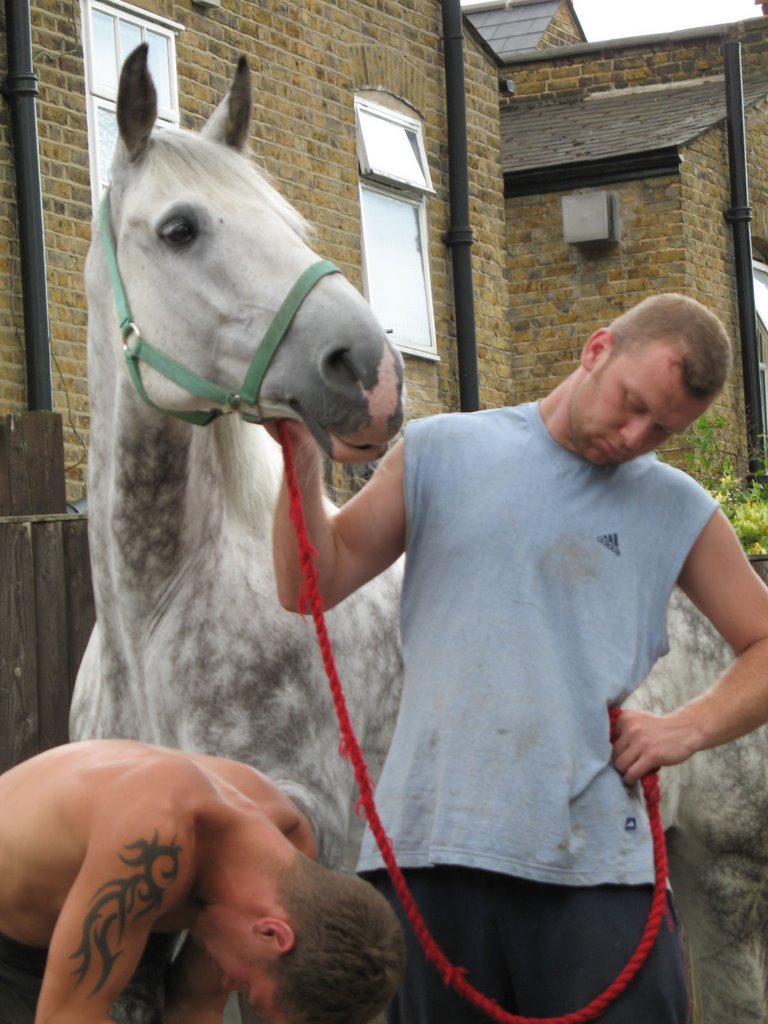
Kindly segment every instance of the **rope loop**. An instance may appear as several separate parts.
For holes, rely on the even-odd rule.
[[[297,480],[289,436],[283,422],[277,421],[278,436],[282,447],[286,482],[290,500],[290,518],[295,529],[304,584],[301,594],[311,611],[340,729],[339,751],[351,761],[360,794],[357,804],[364,809],[368,825],[375,839],[393,885],[411,926],[429,959],[434,965],[447,985],[490,1018],[502,1024],[584,1024],[597,1018],[622,994],[645,962],[656,940],[666,906],[667,856],[659,805],[660,793],[657,771],[648,773],[642,780],[652,835],[656,877],[649,915],[639,944],[616,980],[583,1009],[556,1017],[536,1018],[509,1013],[474,987],[466,978],[467,969],[451,964],[429,931],[396,861],[393,840],[386,834],[373,798],[373,787],[364,758],[351,723],[326,627],[315,559],[317,554],[309,538],[303,512],[301,492]],[[610,708],[611,741],[621,709]]]

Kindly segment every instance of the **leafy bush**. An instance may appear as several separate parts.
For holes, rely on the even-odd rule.
[[[735,530],[746,552],[752,555],[768,555],[768,472],[763,472],[750,482],[739,479],[723,441],[723,431],[726,425],[725,417],[705,415],[699,418],[687,437],[688,447],[683,456],[685,467],[716,499]],[[768,469],[763,458],[763,470]]]

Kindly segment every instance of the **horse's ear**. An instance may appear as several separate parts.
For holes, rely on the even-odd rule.
[[[139,158],[145,150],[157,116],[157,94],[148,70],[147,61],[148,45],[142,42],[128,57],[124,63],[120,77],[117,102],[117,120],[120,136],[127,152],[128,159],[132,162]]]
[[[221,102],[202,130],[201,134],[212,140],[242,151],[246,146],[249,134],[252,105],[252,91],[250,70],[245,56],[239,58],[236,72],[228,94]]]

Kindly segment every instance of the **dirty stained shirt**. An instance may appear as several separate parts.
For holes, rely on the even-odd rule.
[[[376,791],[376,802],[400,866],[463,865],[561,885],[639,884],[653,881],[651,840],[639,785],[627,789],[611,763],[608,709],[621,704],[667,650],[666,609],[675,581],[692,546],[717,506],[715,500],[687,475],[648,454],[620,466],[595,466],[554,442],[544,425],[535,402],[521,406],[468,414],[445,414],[409,423],[405,432],[406,568],[400,617],[406,681],[393,742]],[[373,838],[367,832],[358,866],[362,871],[382,866]]]

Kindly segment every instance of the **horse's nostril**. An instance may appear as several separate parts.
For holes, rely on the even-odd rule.
[[[323,358],[323,368],[326,378],[344,382],[356,383],[359,378],[354,366],[354,362],[348,347],[334,349]]]

